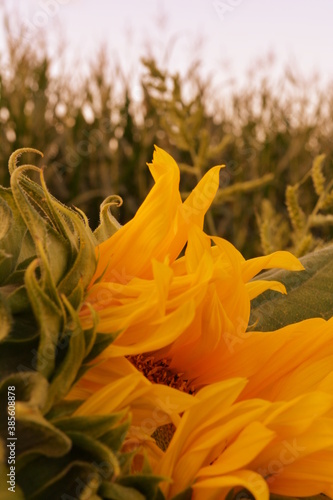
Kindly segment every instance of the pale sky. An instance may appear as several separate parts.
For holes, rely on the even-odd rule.
[[[101,43],[105,42],[111,57],[118,56],[125,70],[137,70],[141,56],[145,54],[145,41],[151,41],[156,55],[160,57],[169,50],[169,67],[181,71],[196,56],[200,55],[203,62],[203,72],[214,74],[217,82],[223,82],[228,68],[238,77],[245,74],[246,69],[257,59],[271,52],[275,52],[278,68],[288,62],[293,69],[298,69],[306,76],[318,71],[324,80],[333,80],[333,0],[142,0],[0,0],[0,20],[5,9],[18,12],[20,18],[27,27],[31,43],[42,28],[48,33],[51,47],[59,38],[66,41],[66,54],[68,58],[78,58],[83,62],[92,58]],[[0,49],[3,49],[3,32],[0,36]]]

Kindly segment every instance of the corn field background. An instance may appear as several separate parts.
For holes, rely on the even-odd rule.
[[[220,235],[232,242],[247,258],[279,249],[289,249],[299,256],[328,243],[333,237],[333,138],[332,131],[333,101],[333,84],[324,87],[314,78],[310,81],[286,69],[279,79],[272,80],[269,68],[254,68],[244,87],[236,86],[224,98],[200,72],[200,61],[193,61],[184,77],[173,73],[157,60],[142,53],[141,99],[132,99],[131,82],[125,78],[120,66],[112,61],[105,50],[92,62],[87,77],[77,78],[81,67],[73,66],[68,72],[53,73],[56,57],[48,54],[42,37],[32,44],[23,36],[15,36],[7,20],[6,27],[6,52],[0,55],[1,100],[0,105],[0,183],[7,187],[9,183],[7,164],[10,154],[20,147],[34,147],[45,153],[39,165],[45,165],[45,178],[50,191],[63,202],[83,209],[88,215],[92,228],[98,225],[99,207],[104,198],[112,194],[120,195],[124,201],[121,207],[115,206],[114,214],[122,224],[132,218],[153,183],[146,165],[152,158],[154,143],[163,148],[176,158],[181,170],[181,188],[184,198],[211,166],[225,163],[220,179],[220,188],[212,208],[206,219],[207,232]]]

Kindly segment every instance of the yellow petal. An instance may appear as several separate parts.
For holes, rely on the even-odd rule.
[[[210,169],[199,182],[195,188],[185,201],[180,210],[180,214],[183,221],[187,226],[189,223],[197,225],[199,228],[203,229],[204,216],[211,204],[216,194],[219,184],[219,173],[222,166],[216,166]]]
[[[140,392],[141,394],[146,391],[148,386],[145,383],[142,387],[142,375],[138,372],[122,378],[104,387],[94,394],[88,399],[75,411],[74,415],[97,415],[108,414],[124,408],[124,403],[129,395],[133,393],[135,389],[141,387]]]
[[[178,493],[192,481],[203,462],[209,454],[211,449],[209,440],[204,431],[206,427],[211,428],[215,432],[212,436],[216,446],[220,441],[220,436],[216,433],[215,424],[219,420],[221,411],[225,413],[246,384],[246,381],[242,379],[233,379],[206,387],[199,392],[196,397],[197,404],[183,415],[175,434],[172,439],[167,451],[155,472],[162,475],[173,476]],[[185,454],[189,451],[188,458],[183,466],[179,464],[180,457]],[[198,448],[199,444],[198,437],[202,440],[202,446],[200,450]],[[193,450],[194,443],[197,449],[197,453]],[[164,487],[167,492],[169,486]],[[177,463],[177,469],[175,469]]]
[[[295,271],[304,270],[304,266],[299,262],[299,260],[290,253],[286,251],[278,251],[269,255],[255,258],[244,261],[242,267],[242,272],[244,281],[247,282],[264,269],[279,268],[291,270]]]
[[[141,339],[129,345],[116,345],[116,343],[111,344],[103,353],[106,357],[115,357],[139,354],[160,349],[174,341],[186,328],[192,321],[194,317],[195,310],[193,302],[189,301],[175,311],[169,314],[161,324],[157,324],[156,327],[151,330],[150,335],[147,335]]]
[[[196,226],[192,225],[189,230],[188,243],[186,250],[185,257],[186,267],[188,273],[194,273],[204,256],[206,259],[210,257],[210,248],[211,250],[210,238],[200,229]]]
[[[243,429],[232,444],[226,448],[213,465],[200,469],[198,476],[217,476],[228,473],[247,466],[275,437],[276,433],[259,422],[252,422]]]
[[[269,281],[260,280],[256,281],[252,281],[248,283],[245,284],[246,289],[249,295],[250,300],[254,299],[256,297],[262,293],[267,290],[272,290],[285,294],[287,293],[285,286],[281,283],[277,281]]]
[[[304,432],[312,423],[316,419],[327,412],[333,406],[333,395],[317,391],[302,395],[290,401],[277,405],[275,411],[270,411],[269,416],[263,420],[264,424],[281,435],[286,434],[296,436]]]
[[[301,394],[317,390],[324,392],[333,393],[333,355],[329,355],[321,359],[315,360],[311,358],[297,366],[290,372],[281,377],[273,387],[268,388],[271,400],[289,400]]]
[[[155,179],[155,184],[138,210],[133,219],[122,227],[110,238],[98,246],[97,250],[98,262],[97,269],[93,281],[99,277],[104,271],[103,281],[119,281],[128,282],[135,276],[150,277],[152,273],[151,261],[154,256],[156,260],[164,260],[166,253],[160,259],[161,249],[167,249],[169,242],[174,236],[174,223],[181,201],[179,190],[179,169],[172,157],[159,148],[156,148],[150,169]]]
[[[194,497],[193,495],[194,500],[199,500],[204,498],[206,500],[220,500],[225,499],[228,493],[234,488],[242,488],[250,491],[256,500],[269,500],[269,490],[266,481],[258,474],[252,471],[243,470],[236,472],[231,475],[206,479],[197,482],[193,485]]]
[[[271,483],[270,488],[272,492],[281,495],[293,496],[297,497],[317,495],[321,493],[328,495],[330,499],[333,494],[333,451],[321,451],[313,454],[309,457],[302,458],[298,460],[295,458],[294,462],[289,463],[287,467],[282,465],[280,473],[276,475]]]

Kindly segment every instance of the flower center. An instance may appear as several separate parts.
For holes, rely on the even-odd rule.
[[[195,392],[194,388],[188,379],[185,378],[183,373],[177,373],[169,367],[168,359],[156,360],[153,355],[145,354],[140,354],[135,356],[128,356],[128,360],[151,382],[157,384],[163,384],[189,394],[193,394]],[[170,423],[158,427],[152,435],[160,449],[166,451],[176,429],[174,424]]]
[[[167,385],[168,386],[189,394],[192,394],[196,391],[190,381],[185,377],[183,373],[178,373],[171,369],[167,359],[156,360],[153,355],[145,354],[141,354],[133,356],[128,356],[128,360],[152,383]]]

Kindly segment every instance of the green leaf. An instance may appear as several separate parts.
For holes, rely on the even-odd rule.
[[[282,282],[286,287],[288,294],[283,296],[273,291],[267,291],[252,301],[251,315],[249,325],[255,325],[249,328],[261,331],[268,331],[277,329],[292,323],[298,322],[305,319],[317,317],[328,319],[333,315],[333,244],[322,249],[309,254],[300,259],[306,271],[293,272],[282,270],[271,270],[259,275],[255,280],[276,280]]]

